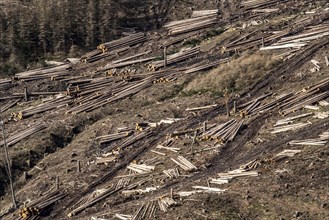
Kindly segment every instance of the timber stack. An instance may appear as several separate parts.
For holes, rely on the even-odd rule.
[[[275,98],[275,100],[262,104],[261,102],[266,98],[271,96],[271,94],[264,95],[258,98],[252,100],[244,104],[239,106],[239,108],[243,108],[240,113],[242,117],[248,115],[252,115],[269,112],[274,109],[278,109],[281,115],[286,115],[292,113],[305,107],[305,106],[320,102],[325,99],[329,97],[329,92],[327,91],[329,87],[329,79],[327,78],[313,85],[311,85],[298,92],[294,93],[289,93],[280,95]]]
[[[14,145],[24,139],[45,129],[46,129],[46,126],[43,124],[38,124],[17,132],[7,138],[6,141],[7,146],[11,146]],[[4,143],[3,140],[0,142],[0,146],[5,144]]]
[[[66,76],[70,75],[70,72],[67,70],[70,70],[72,68],[72,64],[64,64],[62,65],[58,65],[53,67],[37,69],[24,72],[15,74],[15,79],[24,81],[26,82],[34,80],[46,79],[50,79],[53,77],[62,76]]]
[[[164,26],[168,31],[169,36],[170,35],[177,35],[191,32],[200,30],[214,26],[218,23],[218,11],[214,10],[209,10],[211,11],[206,10],[208,11],[198,11],[193,13],[191,18],[177,21],[173,21],[166,24]],[[194,18],[193,16],[194,13]]]
[[[61,200],[67,196],[67,193],[56,190],[56,191],[48,193],[42,196],[42,197],[32,201],[26,204],[27,206],[20,209],[18,215],[19,213],[20,220],[34,220],[39,219],[40,214],[46,209],[50,206],[56,203]]]
[[[309,44],[309,42],[322,38],[329,35],[329,22],[325,22],[323,23],[318,25],[312,26],[307,27],[306,30],[300,33],[289,36],[282,37],[279,41],[271,45],[260,48],[260,50],[266,50],[287,49],[298,49],[298,50],[305,46]]]
[[[147,39],[144,33],[135,33],[137,34],[132,34],[126,37],[125,37],[115,40],[101,44],[95,50],[90,52],[86,54],[81,57],[81,61],[88,63],[91,63],[108,57],[112,57],[120,53],[128,51],[131,47],[142,43],[146,41]]]
[[[280,1],[274,0],[246,0],[248,1],[243,1],[242,0],[241,5],[245,11],[249,11],[255,9],[261,9],[270,7],[274,6],[278,6],[276,5],[288,2],[288,0],[278,0]]]
[[[12,81],[13,80],[7,79],[0,79],[0,89],[3,90],[11,88],[13,86]]]
[[[195,57],[200,52],[200,48],[199,47],[196,47],[192,48],[188,48],[183,50],[179,52],[168,56],[167,59],[167,65],[169,65],[183,61],[187,59]],[[156,70],[165,66],[165,60],[160,60],[162,61],[156,61],[152,63],[148,66],[148,70],[151,71],[152,71]]]

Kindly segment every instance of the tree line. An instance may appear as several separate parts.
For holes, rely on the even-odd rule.
[[[166,0],[62,0],[22,0],[20,1],[10,1],[0,4],[0,74],[12,74],[18,71],[22,71],[32,64],[40,64],[45,59],[57,59],[67,56],[77,56],[86,51],[93,49],[99,44],[116,38],[124,32],[145,30],[160,26],[169,10],[174,5],[176,1]]]

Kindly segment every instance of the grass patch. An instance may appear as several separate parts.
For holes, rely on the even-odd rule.
[[[269,54],[257,51],[257,52],[251,55],[247,54],[234,60],[227,64],[223,64],[217,68],[212,70],[206,74],[203,74],[196,77],[188,84],[184,90],[188,93],[195,93],[195,91],[210,91],[214,94],[224,94],[227,89],[230,93],[235,92],[241,92],[251,87],[256,81],[261,79],[264,75],[264,73],[268,71],[274,67],[277,63],[277,61],[273,59],[271,55]]]

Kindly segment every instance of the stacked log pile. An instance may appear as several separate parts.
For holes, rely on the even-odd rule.
[[[114,217],[123,220],[136,220],[151,219],[155,218],[155,216],[157,209],[157,204],[161,212],[167,212],[169,207],[173,206],[177,204],[172,198],[167,197],[163,197],[153,201],[147,202],[141,205],[136,212],[132,215],[115,214]]]
[[[116,83],[121,83],[113,80],[107,77],[100,77],[98,78],[88,78],[80,80],[72,81],[67,81],[68,84],[67,89],[67,94],[70,95],[74,95],[79,97],[81,96],[85,96],[92,93],[99,93],[103,94],[107,91],[110,90],[118,84]]]
[[[67,193],[57,190],[55,191],[47,194],[33,201],[27,203],[27,206],[23,208],[19,211],[19,215],[21,220],[32,219],[39,219],[39,215],[41,214],[43,210],[55,203],[56,203],[67,196]]]
[[[151,219],[155,217],[156,210],[156,202],[154,201],[152,201],[142,205],[130,219],[132,220],[136,220]]]
[[[109,64],[102,68],[99,68],[98,71],[101,72],[107,71],[112,69],[125,67],[128,66],[135,64],[139,64],[151,61],[157,58],[158,57],[150,57],[134,60],[129,61],[132,57],[129,57],[129,60],[128,58],[115,61]],[[143,52],[143,53],[133,56],[133,57],[134,58],[140,56],[142,56],[146,54],[146,52]],[[110,74],[111,74],[111,72],[107,72]]]
[[[307,117],[313,115],[313,113],[307,113],[303,114],[295,116],[282,119],[278,120],[276,124],[274,125],[275,127],[285,125],[294,123],[295,120]]]
[[[297,154],[303,151],[299,150],[296,150],[288,149],[286,150],[284,150],[276,155],[278,157],[292,157],[296,155],[294,154]]]
[[[172,37],[167,40],[161,45],[160,44],[160,48],[163,48],[168,47],[175,44],[183,41],[191,37],[196,36],[197,36],[199,32],[197,31],[193,32],[189,32],[191,33],[184,34],[177,36]]]
[[[20,99],[15,99],[8,101],[6,104],[2,105],[0,109],[0,113],[2,113],[17,105],[17,103],[18,103],[22,100]]]
[[[108,51],[105,52],[101,49],[97,49],[88,53],[80,57],[81,62],[88,63],[92,63],[97,61],[100,60],[107,58],[107,59],[110,58],[110,59],[115,57],[116,56],[121,53],[123,53],[132,48],[129,47],[123,47],[125,48],[116,49],[118,50]]]
[[[163,172],[167,177],[171,179],[176,178],[178,178],[180,175],[179,170],[176,168],[172,169],[168,169],[163,171]]]
[[[115,187],[110,187],[100,194],[90,198],[86,201],[81,201],[75,205],[76,207],[75,209],[71,211],[68,215],[70,217],[74,216],[78,214],[87,208],[112,195],[122,190],[122,187],[116,189]]]
[[[109,143],[113,141],[119,140],[126,137],[130,136],[133,132],[131,131],[129,132],[123,132],[107,135],[100,136],[95,139],[100,142],[98,143],[100,144],[105,144]]]
[[[287,100],[282,104],[280,106],[281,111],[280,113],[284,115],[288,114],[303,108],[305,105],[309,105],[320,101],[329,97],[329,91],[328,93],[329,83],[329,79],[327,78],[318,83],[303,89],[301,92],[295,94],[294,96]]]
[[[323,140],[329,140],[329,131],[327,131],[319,135],[320,139]]]
[[[87,99],[82,97],[78,100],[80,104],[79,106],[76,106],[67,111],[67,113],[77,114],[83,112],[88,112],[96,109],[121,99],[135,94],[152,85],[153,81],[151,76],[138,82],[129,83],[121,82],[114,84],[109,88],[105,89],[101,94],[90,94]]]
[[[321,134],[320,134],[318,138],[311,139],[297,140],[293,140],[288,143],[290,145],[310,146],[324,146],[328,143],[329,139],[329,132],[325,132]]]
[[[162,197],[164,198],[159,198],[158,200],[158,204],[161,211],[163,212],[167,212],[168,208],[177,204],[172,198],[166,197]]]
[[[95,50],[88,53],[82,56],[81,59],[82,62],[90,63],[109,57],[126,51],[130,49],[132,46],[145,42],[147,39],[144,33],[136,33],[119,39],[104,43],[99,45]]]
[[[269,94],[266,94],[250,101],[243,104],[237,107],[240,111],[240,115],[243,117],[250,114],[254,113],[257,108],[261,103],[261,101],[268,97],[272,95],[272,93],[267,93]]]
[[[149,173],[155,169],[155,166],[149,166],[145,164],[132,164],[134,163],[130,164],[127,168],[129,170],[131,170],[139,174],[144,174]]]
[[[270,132],[271,134],[275,134],[288,131],[295,130],[302,128],[306,126],[310,125],[310,123],[297,123],[295,124],[287,125],[276,127],[273,128]]]
[[[40,105],[30,107],[17,113],[18,114],[13,113],[13,116],[18,119],[22,119],[38,114],[52,110],[62,108],[72,104],[73,100],[73,98],[69,96],[67,96],[61,95],[63,96],[56,97],[43,103],[39,104]]]
[[[253,0],[246,0],[248,1],[243,1],[242,0],[241,5],[245,11],[247,11],[255,9],[261,9],[278,5],[289,1],[287,0]]]
[[[46,126],[43,124],[38,124],[36,125],[30,126],[30,127],[20,131],[16,132],[7,138],[6,137],[6,142],[7,146],[12,146],[24,139],[45,129],[46,129]],[[4,144],[3,139],[0,143],[0,146]]]
[[[298,145],[315,146],[323,146],[328,142],[324,140],[314,139],[306,139],[304,140],[299,140],[291,141],[290,140],[289,145]]]
[[[230,59],[228,58],[224,58],[226,59],[221,59],[217,61],[211,62],[207,64],[201,64],[191,68],[183,72],[186,74],[195,73],[193,72],[203,71],[211,68],[216,67],[221,64],[229,62]]]
[[[323,119],[328,118],[329,116],[329,112],[319,112],[315,114],[314,117],[314,118]]]
[[[72,68],[72,64],[62,64],[64,65],[59,65],[54,67],[44,68],[32,70],[20,73],[15,74],[15,79],[24,81],[28,81],[46,79],[50,79],[54,77],[63,76],[69,76],[71,72],[67,71]]]
[[[232,119],[227,122],[216,126],[207,130],[201,135],[201,139],[206,140],[215,140],[219,142],[229,142],[233,140],[239,131],[241,127],[243,124],[243,120],[241,121],[237,121],[236,119]]]
[[[176,35],[204,29],[213,26],[218,23],[218,17],[217,12],[207,11],[203,12],[199,11],[194,13],[194,17],[187,19],[177,21],[173,21],[166,24],[164,26],[168,31],[169,35]]]
[[[231,171],[230,171],[226,173],[218,173],[218,177],[220,178],[212,179],[210,183],[215,184],[220,184],[218,185],[229,183],[232,179],[239,178],[254,177],[259,175],[258,172],[259,171],[247,171],[244,169],[239,169]]]
[[[257,98],[241,106],[249,111],[243,110],[242,116],[259,114],[260,113],[265,113],[274,109],[278,109],[281,115],[287,115],[303,108],[308,105],[310,105],[321,101],[329,97],[329,92],[327,91],[329,87],[329,79],[327,78],[298,92],[294,93],[289,93],[278,96],[275,100],[269,102],[261,105],[261,102],[264,98],[268,96],[268,95],[263,96],[261,100]]]
[[[3,90],[10,88],[14,85],[12,85],[12,80],[8,79],[0,79],[0,89]]]
[[[195,48],[190,48],[184,49],[181,51],[177,53],[171,55],[167,57],[167,65],[168,65],[180,62],[185,60],[191,58],[195,57],[200,51],[200,48],[198,47],[193,47]],[[164,67],[165,63],[164,59],[160,61],[156,61],[150,64],[148,68],[148,70],[153,71],[158,69]]]
[[[211,16],[218,16],[216,15],[220,12],[219,11],[218,9],[213,9],[215,10],[202,10],[194,11],[192,12],[192,16],[190,17],[194,18],[198,17]]]
[[[137,34],[133,34],[126,37],[120,38],[120,39],[109,42],[104,43],[98,46],[98,49],[102,50],[104,54],[105,51],[106,52],[124,48],[127,47],[134,46],[134,45],[142,43],[147,40],[147,39],[144,33],[135,33]]]
[[[222,48],[222,52],[228,52],[243,51],[256,47],[261,47],[261,46],[270,42],[274,42],[289,34],[289,32],[288,31],[270,32],[260,32],[259,30],[255,30],[243,35],[237,39],[230,42]]]
[[[301,49],[301,48],[306,46],[307,45],[312,41],[316,40],[329,35],[329,22],[326,22],[315,26],[311,26],[307,27],[305,31],[301,32],[301,33],[290,36],[283,37],[277,42],[271,45],[260,48],[260,50],[265,50],[286,49]]]
[[[181,156],[178,156],[177,159],[171,158],[171,160],[183,169],[183,170],[188,171],[188,172],[197,170],[197,167],[194,165],[189,161],[185,158]]]
[[[92,51],[91,51],[87,53],[82,56],[81,57],[81,61],[86,62],[91,62],[93,58],[95,58],[99,56],[100,55],[102,55],[103,51],[101,49],[97,49]],[[89,59],[91,60],[88,60]]]
[[[124,140],[119,144],[118,148],[122,150],[136,143],[136,142],[145,138],[148,138],[155,134],[150,130],[146,130],[139,133],[137,133],[131,136]]]
[[[249,107],[249,114],[254,115],[252,114],[264,113],[276,108],[283,102],[289,98],[290,98],[295,95],[293,94],[295,93],[287,93],[289,94],[284,94],[276,97],[275,100],[269,102],[258,107],[254,108]],[[262,101],[258,98],[255,99],[247,103],[245,104],[247,104],[246,108],[248,108],[248,104],[251,105],[255,106],[256,102],[257,103]],[[241,110],[241,116],[246,116],[248,112]]]

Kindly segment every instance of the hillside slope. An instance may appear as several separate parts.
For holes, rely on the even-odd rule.
[[[329,14],[327,1],[258,1],[241,1],[209,2],[202,8],[201,0],[194,6],[198,9],[180,15],[181,6],[176,3],[167,23],[157,29],[129,34],[118,39],[99,45],[78,60],[70,59],[49,67],[17,73],[13,78],[0,79],[0,110],[4,117],[15,192],[18,208],[12,207],[5,161],[1,160],[0,168],[1,219],[296,219],[326,219],[329,215],[328,195],[329,135]],[[1,158],[6,157],[1,150]]]

